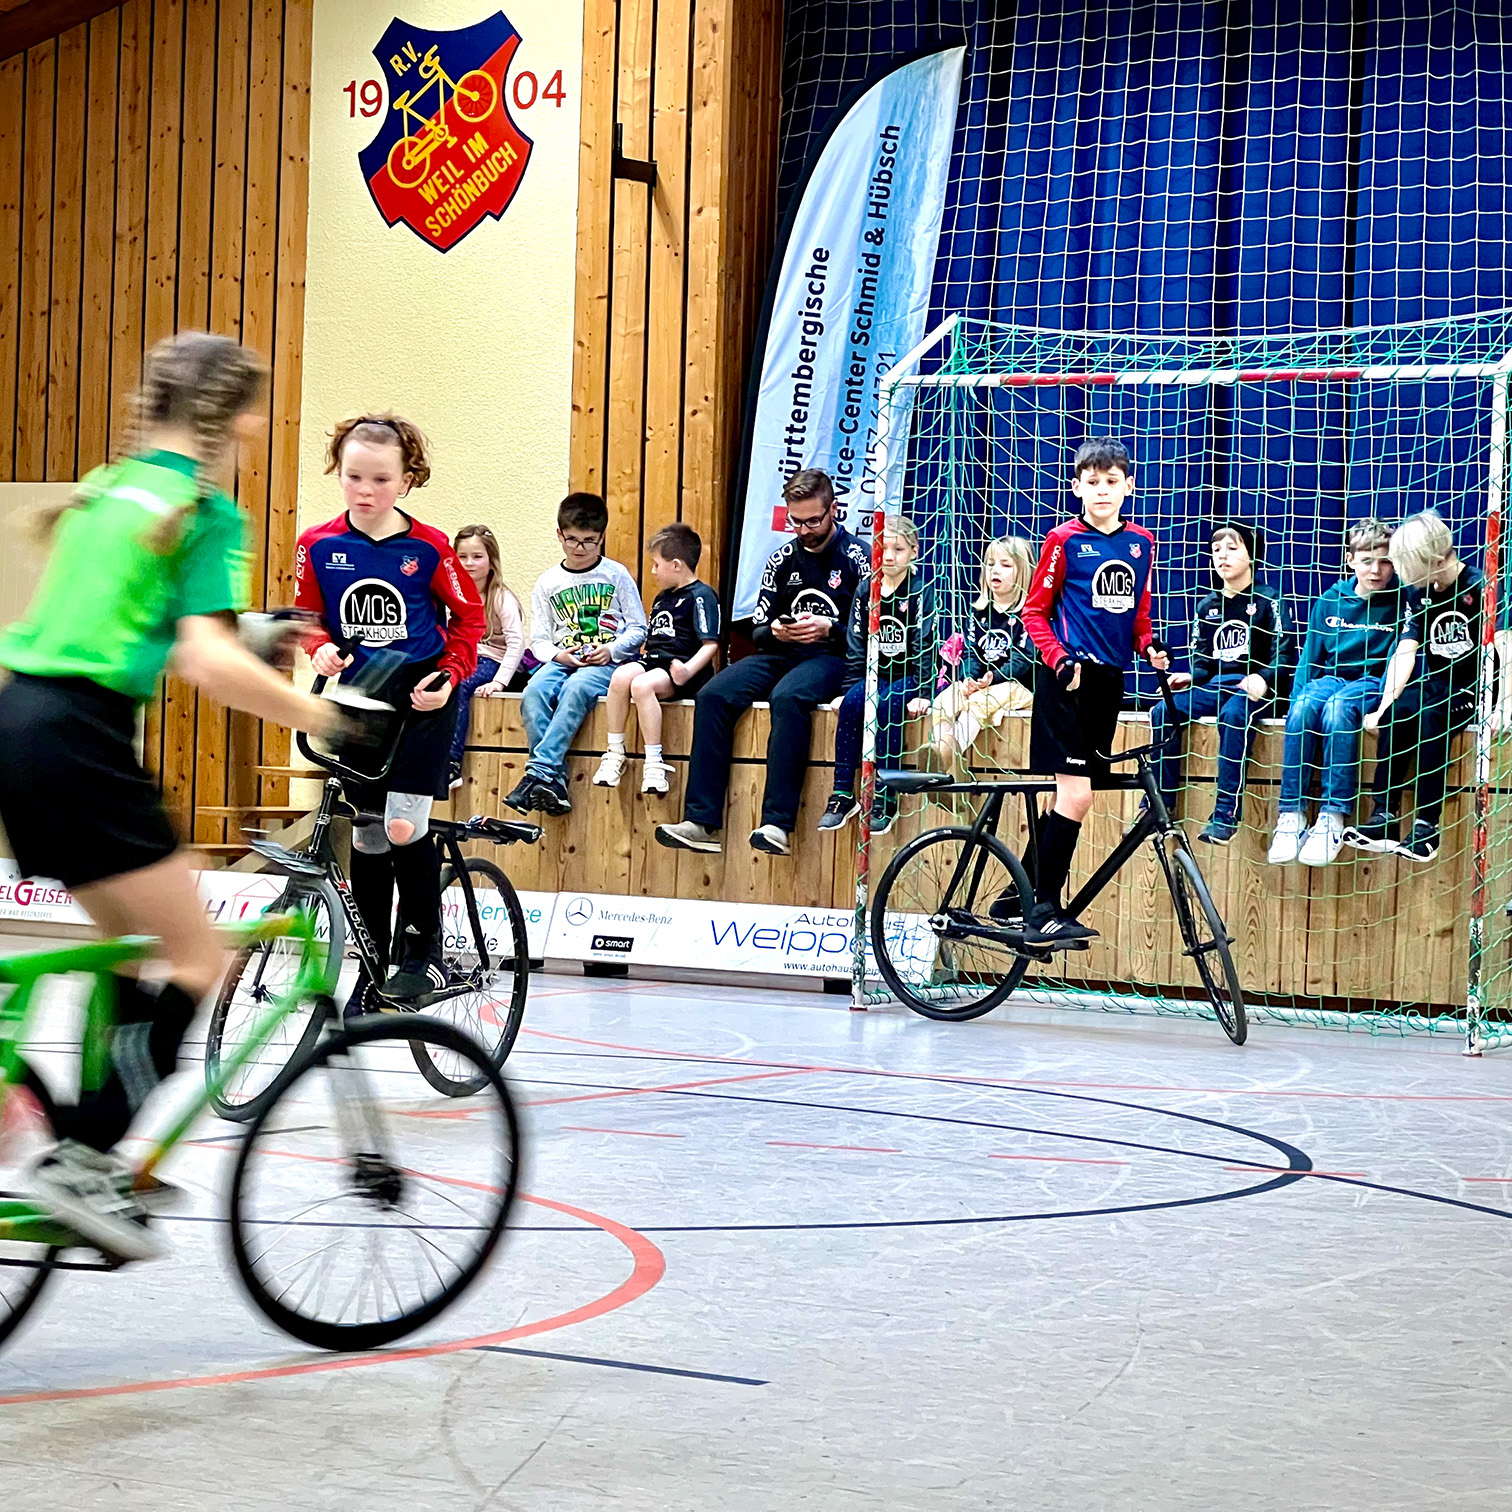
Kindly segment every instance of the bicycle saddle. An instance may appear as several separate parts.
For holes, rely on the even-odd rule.
[[[319,864],[295,853],[274,841],[254,839],[250,841],[250,848],[270,863],[272,869],[289,876],[319,879],[325,875]]]
[[[948,786],[960,786],[958,780],[949,773],[887,769],[878,771],[876,775],[879,784],[891,791],[899,793],[915,793]]]

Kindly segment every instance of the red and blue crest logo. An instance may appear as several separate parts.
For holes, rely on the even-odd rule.
[[[377,137],[359,154],[360,165],[376,206],[389,225],[402,221],[418,236],[445,253],[488,217],[501,217],[519,187],[533,146],[508,114],[504,81],[521,36],[501,11],[473,26],[449,32],[430,32],[395,18],[374,49],[387,88],[388,112]]]
[[[413,576],[419,570],[419,562],[417,557],[412,555],[406,555],[401,562],[401,569],[402,573],[409,576]]]

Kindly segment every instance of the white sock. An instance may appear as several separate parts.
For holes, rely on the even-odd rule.
[[[607,735],[608,752],[615,754],[625,755],[625,737],[623,732],[617,734],[612,732]]]
[[[663,760],[661,744],[646,743],[644,747],[644,758],[646,763],[653,763],[662,764]]]

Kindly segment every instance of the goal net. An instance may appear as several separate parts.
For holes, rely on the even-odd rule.
[[[1215,522],[1241,520],[1257,533],[1256,584],[1275,593],[1301,647],[1313,605],[1333,586],[1354,581],[1345,546],[1350,526],[1369,517],[1392,524],[1430,507],[1446,521],[1461,560],[1486,575],[1484,645],[1472,654],[1472,718],[1450,738],[1433,859],[1345,844],[1331,865],[1268,864],[1281,789],[1287,700],[1264,706],[1244,768],[1237,833],[1229,844],[1194,846],[1229,933],[1253,1015],[1396,1032],[1449,1030],[1495,1045],[1512,1000],[1512,785],[1501,772],[1509,732],[1494,648],[1510,622],[1498,535],[1504,487],[1512,311],[1478,318],[1307,334],[1216,339],[1051,332],[958,317],[884,383],[876,446],[907,453],[900,498],[875,498],[877,532],[885,514],[903,514],[919,532],[918,577],[933,585],[939,609],[930,712],[878,727],[876,657],[869,674],[863,791],[878,752],[906,767],[944,769],[955,738],[961,771],[984,778],[1029,773],[1029,712],[1008,699],[981,711],[980,728],[946,728],[965,673],[955,652],[984,593],[983,557],[994,540],[1023,540],[1033,562],[1049,530],[1078,511],[1069,491],[1071,455],[1090,436],[1120,439],[1134,456],[1136,491],[1124,513],[1156,538],[1153,617],[1179,671],[1189,672],[1197,607],[1217,587],[1208,537]],[[1187,1015],[1208,1012],[1180,940],[1158,861],[1146,849],[1083,915],[1100,934],[1088,949],[1031,966],[1019,999]],[[970,795],[907,796],[895,824],[875,838],[863,805],[857,899],[870,910],[883,875],[911,840],[933,826],[968,823],[978,804]],[[888,901],[890,927],[912,938],[911,979],[949,1002],[958,982],[992,968],[929,932],[927,887],[900,884]],[[1219,730],[1210,717],[1186,727],[1172,812],[1194,842],[1215,811]],[[1132,824],[1141,794],[1120,789],[1100,795],[1082,831],[1069,897]],[[1363,826],[1374,805],[1376,733],[1364,732],[1352,777],[1331,791],[1351,794],[1345,825]],[[1157,683],[1145,667],[1127,676],[1120,745],[1147,742]],[[1419,774],[1407,758],[1404,787],[1392,795],[1393,839],[1411,838]],[[1031,820],[1018,797],[1005,808],[1000,837],[1022,854]],[[1323,759],[1320,742],[1302,776],[1307,822],[1318,815]],[[863,1001],[880,997],[874,961],[858,950],[855,987]]]

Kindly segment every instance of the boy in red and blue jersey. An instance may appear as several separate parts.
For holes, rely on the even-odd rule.
[[[1031,727],[1030,766],[1035,771],[1055,774],[1057,798],[1040,831],[1035,906],[1025,921],[1025,943],[1052,946],[1091,940],[1098,932],[1062,912],[1061,896],[1083,824],[1097,789],[1112,786],[1112,773],[1102,753],[1111,753],[1124,694],[1124,674],[1138,654],[1162,671],[1170,664],[1164,649],[1153,635],[1149,604],[1155,542],[1149,531],[1120,517],[1123,503],[1133,492],[1132,462],[1125,446],[1110,439],[1091,439],[1075,453],[1071,489],[1082,505],[1081,516],[1052,530],[1046,539],[1022,612],[1023,624],[1039,653]]]

